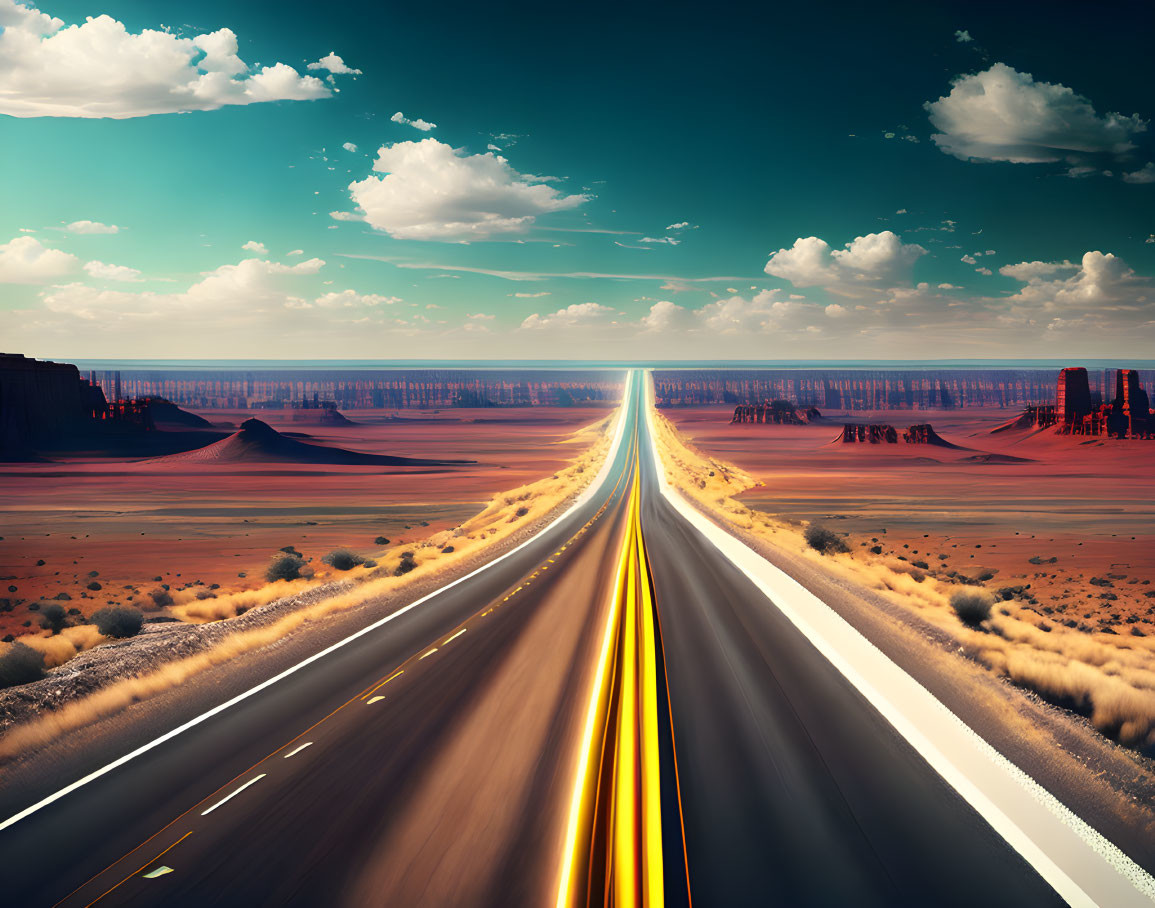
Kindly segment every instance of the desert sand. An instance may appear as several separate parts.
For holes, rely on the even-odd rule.
[[[1155,634],[1155,441],[1093,439],[1027,430],[990,433],[1013,414],[1004,409],[856,414],[853,422],[888,422],[900,428],[928,421],[946,441],[958,446],[841,444],[834,441],[844,420],[828,413],[823,423],[809,426],[728,425],[728,408],[693,408],[662,411],[698,449],[745,469],[761,485],[737,496],[748,506],[788,520],[814,521],[850,535],[857,547],[881,546],[882,554],[925,562],[972,577],[994,574],[989,586],[1030,584],[1039,612],[1058,620],[1121,633]]]
[[[261,586],[271,553],[290,544],[315,561],[339,545],[368,554],[383,548],[374,541],[383,536],[395,545],[454,527],[482,509],[494,494],[549,475],[577,453],[573,433],[607,415],[609,409],[587,408],[409,411],[400,419],[393,411],[360,411],[349,425],[310,423],[291,411],[260,411],[259,418],[295,441],[382,456],[474,463],[429,466],[358,465],[297,462],[262,463],[183,456],[132,461],[86,456],[39,464],[0,464],[0,605],[6,598],[8,611],[0,611],[0,637],[34,632],[39,626],[29,606],[64,595],[63,605],[87,615],[112,602],[140,604],[147,592],[164,582],[176,593],[184,589],[218,593]],[[254,412],[202,411],[215,424],[235,431]]]

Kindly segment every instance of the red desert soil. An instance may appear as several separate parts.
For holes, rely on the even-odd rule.
[[[260,411],[255,415],[282,433],[307,433],[294,440],[372,454],[428,460],[476,460],[476,464],[416,466],[233,462],[159,459],[150,462],[84,458],[41,464],[0,464],[0,603],[7,598],[13,609],[0,612],[0,635],[25,633],[38,625],[27,605],[64,593],[72,599],[61,603],[87,614],[110,602],[137,601],[161,579],[175,589],[199,581],[231,590],[260,585],[271,553],[289,544],[315,559],[339,545],[368,552],[379,535],[397,542],[452,528],[480,510],[495,493],[549,475],[576,452],[566,441],[576,431],[604,417],[608,410],[595,408],[530,408],[491,410],[408,411],[398,420],[393,411],[356,411],[349,426],[294,421],[289,411]],[[200,411],[214,423],[239,427],[254,411]]]
[[[729,425],[730,408],[664,409],[681,433],[704,452],[740,466],[764,484],[739,496],[751,507],[788,518],[816,520],[836,530],[853,533],[853,544],[881,545],[885,553],[935,563],[974,578],[992,570],[996,577],[988,586],[1030,584],[1041,614],[1090,629],[1155,635],[1155,441],[1090,439],[1019,430],[988,434],[1013,415],[1007,410],[895,411],[856,415],[855,421],[889,422],[899,428],[928,421],[943,438],[968,450],[919,445],[833,444],[842,427],[839,416],[827,414],[825,422],[808,426]]]

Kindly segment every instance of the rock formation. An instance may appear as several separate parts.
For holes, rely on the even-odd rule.
[[[25,459],[44,445],[85,430],[108,408],[103,393],[81,378],[75,365],[36,360],[17,354],[0,354],[0,459]]]
[[[1130,369],[1121,369],[1117,372],[1115,397],[1108,420],[1108,433],[1120,438],[1148,438],[1152,437],[1150,404],[1148,396],[1141,386],[1138,373]]]
[[[1053,429],[1059,435],[1107,436],[1119,438],[1146,439],[1155,438],[1155,422],[1150,409],[1150,400],[1142,385],[1139,371],[1130,369],[1116,370],[1114,400],[1109,404],[1103,403],[1101,393],[1090,391],[1087,370],[1077,367],[1061,369],[1056,388],[1056,404],[1027,405],[1018,417],[993,429],[992,433],[1018,429]]]
[[[874,424],[845,424],[836,441],[846,444],[864,443],[873,444],[898,444],[900,439],[906,444],[929,445],[954,448],[959,447],[940,437],[930,424],[921,424],[911,425],[900,434],[893,425],[882,423]]]
[[[821,413],[814,407],[799,408],[789,401],[780,399],[756,404],[736,405],[730,424],[756,423],[761,424],[794,425],[804,425],[822,419]]]
[[[323,465],[367,466],[426,466],[473,463],[471,461],[418,459],[367,453],[303,442],[279,432],[260,419],[251,418],[244,421],[238,432],[202,448],[152,459],[149,463],[169,465],[200,464],[268,463],[272,462]]]

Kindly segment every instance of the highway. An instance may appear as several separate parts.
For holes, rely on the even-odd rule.
[[[1054,889],[963,799],[741,572],[723,558],[662,496],[651,453],[639,372],[634,374],[621,424],[621,438],[600,488],[563,519],[502,560],[0,830],[4,905],[445,905],[464,906],[689,905],[1062,905]]]

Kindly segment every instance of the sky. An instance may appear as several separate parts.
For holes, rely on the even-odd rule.
[[[1149,48],[1155,13],[1149,3],[633,4],[426,4],[84,0],[0,0],[0,350],[45,358],[444,359],[911,359],[1150,357],[1155,334],[1155,58]]]

